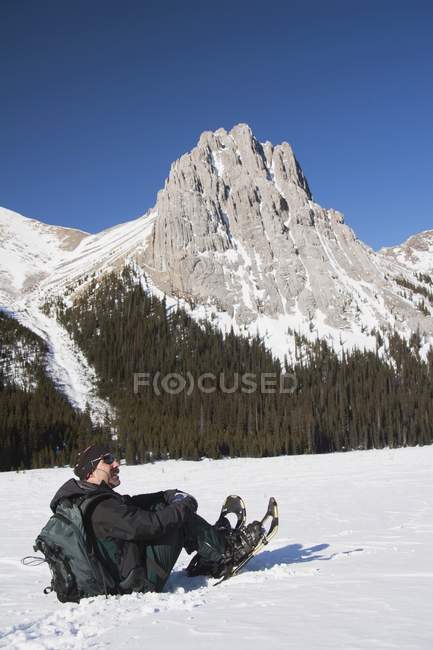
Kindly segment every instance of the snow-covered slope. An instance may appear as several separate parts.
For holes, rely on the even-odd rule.
[[[57,264],[72,251],[87,234],[79,230],[47,225],[34,219],[30,219],[4,208],[0,208],[0,305],[9,306],[12,301],[32,292],[38,281],[52,273]]]
[[[82,286],[83,279],[89,277],[93,274],[97,275],[121,268],[132,256],[136,259],[140,259],[151,235],[156,216],[156,211],[151,211],[137,219],[118,225],[95,235],[90,235],[81,241],[74,251],[69,255],[60,260],[51,274],[41,284],[39,288],[39,299],[63,293],[64,289],[75,284]]]
[[[121,267],[132,253],[138,260],[143,252],[155,221],[156,212],[152,211],[136,219],[105,230],[95,235],[91,235],[78,230],[48,225],[34,219],[30,219],[4,208],[0,208],[0,307],[15,308],[25,303],[41,303],[51,295],[62,295],[66,286],[71,287],[93,273],[97,274]]]
[[[42,311],[43,304],[54,296],[61,295],[65,297],[65,288],[84,284],[92,275],[107,272],[121,267],[133,252],[138,259],[151,231],[155,215],[151,213],[130,222],[111,228],[96,235],[91,235],[78,231],[46,225],[1,208],[0,213],[0,239],[1,247],[0,270],[0,307],[4,307],[18,319],[21,324],[38,334],[48,345],[47,371],[57,387],[66,395],[73,406],[83,410],[89,406],[93,421],[97,423],[102,422],[106,413],[112,413],[110,405],[97,397],[95,391],[96,375],[65,329],[56,320]]]
[[[55,318],[49,317],[34,305],[29,304],[14,314],[16,319],[23,325],[38,335],[47,344],[48,352],[45,362],[46,371],[56,387],[65,395],[72,406],[82,411],[89,410],[92,420],[96,425],[104,422],[105,417],[113,415],[113,410],[108,402],[98,397],[96,389],[97,376],[94,370],[88,363],[85,357],[68,333]]]
[[[381,249],[381,253],[394,260],[406,267],[418,272],[430,274],[433,273],[433,230],[427,230],[414,235],[399,246],[385,248]]]
[[[69,468],[0,474],[0,575],[0,647],[24,650],[103,648],[138,650],[143,648],[215,650],[265,648],[280,650],[430,650],[433,646],[433,624],[431,614],[433,563],[431,544],[433,534],[432,447],[313,456],[192,462],[172,461],[121,469],[122,484],[118,491],[131,494],[179,486],[198,497],[200,513],[213,522],[227,493],[239,493],[245,497],[249,519],[260,517],[270,494],[276,495],[280,506],[280,531],[267,550],[253,560],[241,575],[215,588],[205,578],[188,579],[183,570],[189,558],[183,553],[164,593],[88,599],[76,605],[58,603],[54,595],[43,596],[42,590],[50,581],[47,567],[22,567],[19,558],[32,553],[32,542],[49,515],[49,500],[60,484],[72,476]]]

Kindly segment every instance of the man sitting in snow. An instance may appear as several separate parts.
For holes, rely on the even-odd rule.
[[[79,480],[69,479],[57,492],[50,505],[54,513],[62,499],[77,500],[104,492],[108,498],[98,502],[91,513],[90,522],[98,556],[110,573],[120,593],[129,593],[135,591],[161,591],[183,547],[188,553],[197,552],[188,568],[189,575],[223,576],[229,567],[239,563],[255,545],[262,532],[259,522],[253,522],[241,530],[233,532],[228,520],[223,517],[213,526],[196,514],[198,504],[193,496],[175,489],[162,492],[132,496],[121,495],[113,490],[120,485],[119,473],[120,464],[108,446],[103,444],[95,444],[88,447],[78,455],[74,471]]]

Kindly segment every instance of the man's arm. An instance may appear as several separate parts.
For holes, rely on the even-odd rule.
[[[125,502],[128,504],[134,505],[145,510],[148,510],[155,506],[159,504],[166,504],[167,502],[165,498],[164,492],[161,491],[159,492],[144,494],[135,495],[131,497],[124,497]]]
[[[100,538],[112,537],[129,541],[145,541],[150,542],[155,541],[171,530],[180,527],[196,508],[195,500],[187,498],[175,502],[155,512],[145,510],[137,505],[123,502],[114,498],[102,501],[96,505],[92,518],[92,524],[95,535]]]
[[[172,489],[154,493],[143,494],[123,497],[124,502],[128,504],[132,504],[146,510],[153,509],[154,506],[162,504],[163,505],[170,505],[174,500],[179,500],[183,497],[188,497],[196,500],[192,496],[178,489]],[[197,510],[197,503],[196,508]]]

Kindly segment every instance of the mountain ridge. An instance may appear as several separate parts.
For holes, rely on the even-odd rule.
[[[417,286],[429,291],[428,274],[419,279],[419,270],[426,274],[433,270],[433,231],[415,234],[400,246],[375,251],[361,241],[347,223],[339,210],[322,208],[315,200],[303,171],[287,141],[277,145],[257,141],[248,125],[241,124],[228,131],[224,129],[202,132],[196,147],[173,162],[163,188],[158,192],[155,206],[139,217],[94,234],[74,229],[48,225],[1,208],[0,212],[0,237],[2,249],[0,264],[0,304],[13,311],[23,325],[50,339],[51,324],[54,335],[53,358],[71,358],[72,346],[65,356],[62,348],[66,338],[41,310],[44,304],[60,295],[73,302],[90,280],[132,263],[147,290],[167,295],[174,305],[178,300],[194,318],[207,318],[223,330],[254,336],[257,332],[279,359],[295,354],[295,332],[312,341],[324,337],[337,350],[358,348],[375,349],[378,344],[373,331],[395,329],[407,337],[419,329],[424,347],[433,342],[433,305],[425,301]],[[89,370],[86,387],[94,374]]]

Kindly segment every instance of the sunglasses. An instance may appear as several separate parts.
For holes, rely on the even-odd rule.
[[[110,465],[114,463],[116,459],[116,456],[112,453],[108,453],[90,461],[92,467],[94,467],[95,462],[97,464],[101,460],[103,460],[106,464]]]

